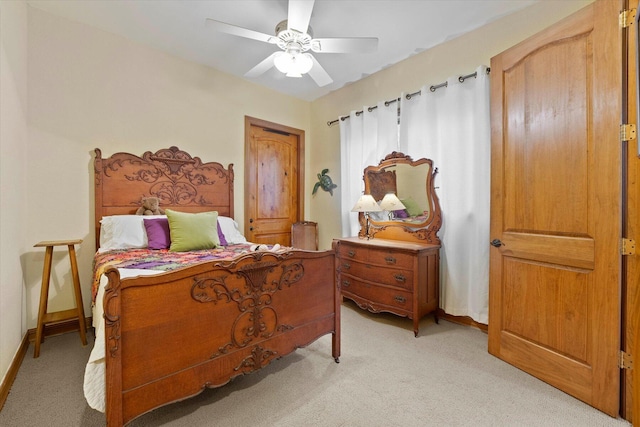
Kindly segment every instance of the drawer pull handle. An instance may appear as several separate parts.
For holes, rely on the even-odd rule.
[[[351,281],[345,280],[342,283],[343,287],[349,287],[351,283],[349,282]]]
[[[386,260],[387,264],[395,264],[396,262],[396,258],[389,256],[387,257],[385,257],[385,262]]]
[[[354,257],[355,256],[355,252],[354,250],[350,250],[348,253],[349,258],[350,257]]]
[[[400,274],[395,274],[394,277],[398,282],[405,283],[406,281],[406,277],[404,275]]]
[[[395,301],[396,301],[400,303],[404,303],[406,302],[406,298],[402,296],[398,295],[397,295],[394,297]]]
[[[348,270],[350,269],[351,265],[348,263],[343,263],[343,269]]]

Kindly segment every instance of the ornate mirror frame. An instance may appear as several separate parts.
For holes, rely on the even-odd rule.
[[[434,180],[438,170],[433,168],[433,163],[431,159],[422,158],[415,161],[409,156],[399,152],[394,151],[381,160],[378,166],[368,166],[364,171],[365,194],[378,194],[378,202],[385,192],[387,187],[382,189],[378,187],[381,180],[372,178],[392,171],[394,181],[391,185],[395,187],[395,175],[400,165],[408,165],[408,167],[422,167],[427,164],[424,185],[429,213],[422,219],[402,219],[383,221],[370,218],[369,225],[369,237],[434,244],[440,244],[440,240],[437,235],[442,223],[442,216],[438,198],[435,191]],[[361,226],[359,234],[362,238],[366,237],[366,225],[364,213],[359,213],[359,221]],[[416,187],[423,184],[419,182],[415,182]],[[397,196],[402,197],[402,193]]]

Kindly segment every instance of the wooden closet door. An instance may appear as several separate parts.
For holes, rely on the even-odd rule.
[[[620,373],[617,363],[620,341],[621,144],[619,138],[622,97],[621,32],[617,21],[622,1],[598,0],[570,17],[493,58],[491,64],[492,158],[491,238],[490,275],[489,352],[612,416],[616,416],[619,407]]]
[[[302,203],[304,199],[302,180],[304,173],[301,166],[304,162],[303,131],[253,118],[245,117],[245,236],[251,242],[261,244],[280,244],[289,247],[291,243],[291,226],[303,216]]]

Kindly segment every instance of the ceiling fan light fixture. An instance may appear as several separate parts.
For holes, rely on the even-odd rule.
[[[206,25],[220,32],[275,45],[281,50],[272,53],[261,61],[244,75],[248,78],[256,78],[274,67],[289,77],[300,77],[308,72],[312,80],[321,88],[333,82],[329,74],[309,51],[316,53],[356,53],[361,52],[368,53],[377,51],[378,39],[372,37],[320,38],[315,40],[311,26],[309,25],[315,0],[288,0],[288,9],[287,18],[276,25],[275,36],[208,18],[206,20]]]
[[[281,53],[274,58],[274,65],[279,71],[287,75],[287,77],[300,77],[310,71],[313,65],[313,61],[309,54],[305,53],[301,53],[293,54],[289,51],[281,52]]]

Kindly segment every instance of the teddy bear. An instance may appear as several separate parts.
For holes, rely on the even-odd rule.
[[[152,197],[143,197],[141,201],[142,205],[136,212],[136,215],[164,215],[164,210],[159,207],[160,199],[157,197],[150,196]]]

